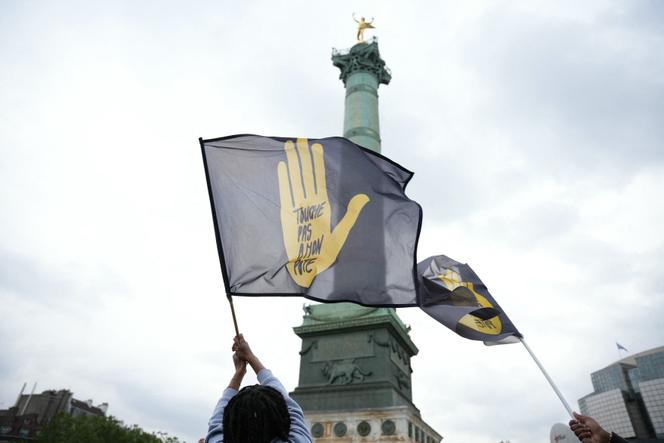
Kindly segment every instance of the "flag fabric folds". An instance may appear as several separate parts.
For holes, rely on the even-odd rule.
[[[323,302],[348,301],[370,306],[417,306],[416,289],[415,256],[421,221],[421,207],[406,197],[404,190],[413,174],[390,160],[340,137],[313,139],[237,135],[218,139],[200,140],[224,281],[228,295],[255,296],[302,296]]]
[[[484,341],[488,345],[494,344],[515,343],[522,336],[492,296],[474,271],[467,264],[463,264],[443,255],[428,257],[417,265],[417,271],[419,278],[419,300],[421,309],[448,328],[465,338]]]

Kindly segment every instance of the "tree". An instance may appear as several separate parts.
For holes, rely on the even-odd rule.
[[[182,443],[176,438],[160,431],[157,435],[143,431],[138,425],[128,426],[111,416],[107,417],[96,416],[90,417],[73,417],[67,414],[58,414],[41,432],[37,441],[41,443]]]

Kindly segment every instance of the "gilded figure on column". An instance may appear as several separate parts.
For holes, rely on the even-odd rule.
[[[372,21],[367,22],[364,17],[361,17],[359,21],[355,18],[355,14],[353,12],[353,20],[358,24],[357,37],[356,37],[358,42],[360,42],[364,41],[364,31],[367,29],[373,29],[375,28],[372,24],[374,20],[373,16],[371,20]]]

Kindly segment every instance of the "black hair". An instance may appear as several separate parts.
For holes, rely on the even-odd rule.
[[[273,439],[278,438],[283,441],[287,441],[290,428],[290,418],[284,398],[280,392],[269,386],[254,385],[244,387],[231,399],[224,410],[223,419],[224,443],[270,443]]]

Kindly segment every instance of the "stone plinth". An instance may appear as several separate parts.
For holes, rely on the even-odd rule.
[[[302,325],[294,328],[295,333],[302,338],[299,383],[291,395],[302,407],[314,435],[318,433],[317,442],[332,441],[407,441],[409,428],[413,441],[425,443],[438,443],[442,438],[420,418],[420,413],[412,400],[411,369],[410,359],[419,351],[408,335],[410,328],[403,324],[394,309],[364,307],[349,303],[337,303],[306,306]],[[415,436],[421,433],[422,440],[415,440]],[[425,433],[431,440],[424,440]]]

